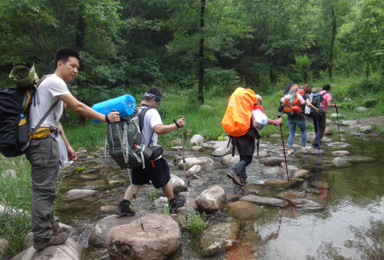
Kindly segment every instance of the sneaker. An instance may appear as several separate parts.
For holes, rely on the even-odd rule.
[[[180,198],[173,197],[175,198],[171,199],[169,203],[170,207],[170,211],[171,213],[175,213],[176,210],[181,207],[184,206],[185,202],[185,198],[182,197]]]
[[[71,234],[69,233],[71,233],[70,229],[66,227],[55,226],[51,228],[53,229],[52,230],[53,234],[57,235],[63,233]]]
[[[228,176],[231,180],[232,178],[233,183],[237,185],[243,186],[245,184],[243,183],[242,183],[236,174],[232,171],[228,173],[227,174],[227,178]]]
[[[118,216],[119,217],[130,216],[134,216],[135,214],[135,212],[130,208],[132,207],[130,201],[124,200],[120,202],[115,212]]]
[[[294,150],[292,149],[288,149],[287,155],[290,155],[294,153]]]
[[[56,234],[52,234],[50,238],[39,240],[35,238],[33,240],[33,247],[37,250],[41,250],[49,246],[54,245],[60,245],[65,243],[68,238],[68,233],[62,232],[64,233]]]

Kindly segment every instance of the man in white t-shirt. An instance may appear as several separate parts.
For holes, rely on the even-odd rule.
[[[76,112],[83,116],[105,122],[112,123],[120,121],[119,113],[115,112],[105,115],[99,113],[82,103],[72,96],[67,87],[66,83],[75,79],[77,75],[81,58],[79,52],[75,50],[67,48],[62,48],[57,51],[55,58],[56,68],[54,74],[47,76],[38,87],[36,95],[36,105],[32,105],[29,112],[30,120],[30,127],[34,129],[48,110],[55,104],[53,110],[39,127],[33,136],[29,146],[25,151],[27,159],[30,161],[32,167],[31,171],[33,195],[32,200],[32,224],[31,226],[34,237],[33,241],[35,249],[40,250],[52,245],[57,245],[64,244],[68,237],[69,231],[67,228],[59,227],[59,223],[57,218],[53,216],[53,204],[56,197],[56,183],[59,166],[59,155],[58,142],[59,134],[64,142],[70,160],[76,160],[77,156],[66,138],[62,127],[59,120],[63,112],[63,104],[64,102]]]
[[[152,161],[146,162],[145,169],[141,166],[132,169],[132,185],[127,188],[123,199],[119,204],[117,208],[116,213],[119,217],[136,215],[132,209],[130,201],[133,198],[132,187],[136,195],[142,185],[152,182],[152,183],[156,189],[161,188],[165,195],[170,201],[170,211],[175,212],[179,207],[183,206],[185,202],[185,198],[178,198],[174,196],[172,184],[170,180],[169,166],[162,156],[160,156]],[[185,125],[185,121],[184,118],[179,118],[174,124],[168,125],[163,125],[160,115],[156,109],[160,103],[163,96],[161,92],[158,88],[151,87],[145,92],[141,102],[140,112],[147,107],[152,108],[147,110],[144,117],[144,122],[142,132],[142,140],[145,145],[153,146],[157,145],[158,134],[167,134]]]

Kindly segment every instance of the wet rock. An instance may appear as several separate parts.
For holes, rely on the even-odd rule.
[[[230,154],[226,155],[222,157],[220,162],[222,163],[220,164],[231,166],[229,165],[234,165],[238,163],[240,159],[239,155],[231,156],[233,155]]]
[[[199,165],[195,165],[193,166],[186,172],[186,176],[188,177],[192,177],[193,175],[198,174],[202,172],[202,167]]]
[[[174,193],[176,194],[187,189],[185,182],[179,177],[173,174],[170,174],[170,180],[172,184],[173,190]]]
[[[229,153],[230,152],[232,148],[230,147],[226,148],[228,147],[219,147],[213,151],[212,154],[214,156],[220,157],[225,155]]]
[[[264,182],[264,185],[276,186],[277,187],[283,187],[285,188],[293,186],[296,182],[295,180],[291,179],[289,179],[289,181],[285,179],[276,179],[274,180],[268,180]]]
[[[113,180],[109,180],[108,183],[110,185],[116,185],[121,183],[121,181]]]
[[[215,141],[209,141],[201,144],[204,149],[214,149],[214,147],[216,143]]]
[[[171,150],[172,151],[182,151],[183,150],[183,146],[174,146],[176,147],[172,147]]]
[[[273,166],[279,165],[282,163],[280,162],[285,162],[285,158],[283,157],[268,157],[260,159],[260,163],[263,164]],[[286,158],[287,162],[291,162],[295,160],[294,159],[289,157]]]
[[[98,175],[96,174],[82,174],[80,177],[81,179],[86,180],[94,180],[98,178]]]
[[[343,157],[347,162],[371,162],[376,160],[375,158],[367,156],[353,155],[349,156]]]
[[[297,169],[292,172],[292,174],[291,178],[309,178],[312,176],[312,172],[311,174],[308,170],[302,169]]]
[[[236,222],[225,222],[227,223],[222,223],[209,227],[202,235],[200,240],[201,248],[201,255],[204,257],[214,256],[225,252],[233,247],[238,243],[238,239],[237,235],[240,231],[240,224]]]
[[[358,107],[355,109],[359,112],[364,112],[370,109],[367,108],[365,107]]]
[[[112,215],[105,218],[98,222],[95,226],[89,238],[88,242],[90,246],[102,248],[106,247],[105,241],[108,233],[112,228],[123,225],[128,224],[134,221],[135,220],[139,219],[139,214],[134,215],[136,216],[127,216],[119,218],[117,215]]]
[[[195,202],[199,209],[202,211],[211,213],[222,209],[225,208],[227,201],[224,190],[220,187],[218,186],[214,186],[204,191],[196,198]]]
[[[194,152],[199,152],[204,150],[205,149],[201,146],[194,146],[190,149]]]
[[[71,189],[73,190],[69,190],[66,194],[62,196],[62,200],[65,201],[71,201],[80,199],[88,197],[94,195],[98,193],[99,192],[95,190],[85,189]]]
[[[324,135],[332,135],[332,129],[328,128],[329,127],[326,127],[324,133]]]
[[[327,137],[322,137],[324,138],[320,141],[323,143],[330,143],[334,141],[332,139]]]
[[[343,115],[339,113],[337,113],[339,114],[335,113],[333,113],[329,116],[332,118],[336,118],[339,117],[339,118]]]
[[[205,141],[204,137],[198,134],[195,134],[190,140],[190,144],[194,144],[198,145],[204,142],[205,142]]]
[[[290,204],[285,200],[283,200],[281,199],[268,197],[251,195],[247,195],[241,198],[240,197],[240,201],[245,201],[255,203],[259,205],[267,205],[281,207],[286,207]]]
[[[144,232],[138,219],[129,224],[112,228],[109,232],[106,239],[107,249],[109,254],[112,258],[117,260],[124,259],[147,260],[152,259],[164,259],[179,248],[181,244],[181,234],[179,226],[169,215],[157,214],[153,214],[147,215],[141,218],[141,222],[144,227]]]
[[[289,165],[288,163],[287,167],[289,168],[287,169],[292,171],[298,169],[298,167],[294,165]],[[282,168],[286,169],[286,167],[285,162],[282,162],[281,165]]]
[[[316,137],[316,133],[314,132],[307,132],[307,142],[311,142],[309,143],[313,142],[313,139],[314,141]]]
[[[205,166],[214,165],[214,161],[211,158],[207,157],[193,157],[189,158],[185,158],[185,169],[187,170],[192,167],[192,166],[197,165]],[[184,169],[184,165],[183,160],[180,160],[178,164],[178,168],[180,169]]]
[[[248,202],[244,201],[235,201],[237,202],[232,202],[227,204],[227,210],[230,215],[234,218],[241,221],[255,220],[256,219],[262,215],[263,211],[261,207],[253,203]]]
[[[349,146],[350,144],[342,142],[331,142],[333,143],[328,143],[327,146],[333,148],[345,148]]]
[[[82,147],[80,149],[79,147],[76,151],[77,157],[79,159],[83,159],[88,157],[88,153],[86,148]]]
[[[280,176],[284,176],[285,172],[286,174],[286,169],[284,169],[280,167],[267,167],[262,170],[261,173],[264,176],[271,177],[271,176],[275,177]]]
[[[114,212],[116,210],[116,206],[101,206],[100,209],[101,212],[105,213]]]
[[[304,192],[290,191],[286,191],[288,192],[282,192],[276,195],[278,196],[276,197],[289,201],[289,203],[297,208],[304,210],[319,210],[324,209],[326,205],[326,201],[318,196],[316,195]]]
[[[247,194],[262,196],[271,196],[272,192],[270,187],[266,185],[253,183],[249,183],[249,184],[242,186],[241,189]]]
[[[340,151],[336,151],[330,152],[333,154],[331,155],[338,156],[345,156],[349,154],[349,151],[343,150],[338,150]]]
[[[152,206],[158,208],[163,208],[163,207],[168,205],[168,198],[166,197],[161,197],[155,200],[151,203]]]
[[[358,124],[357,120],[341,120],[341,125],[346,126],[356,126]]]
[[[294,152],[299,153],[305,153],[309,154],[316,155],[320,152],[320,154],[324,154],[324,152],[321,148],[320,150],[317,148],[311,147],[307,147],[309,148],[303,149],[301,150],[296,152],[296,151]]]
[[[17,174],[15,170],[11,169],[7,170],[2,173],[1,174],[2,178],[5,178],[9,176],[13,178],[17,178]]]
[[[80,260],[83,248],[83,247],[72,239],[68,238],[65,244],[54,246],[56,245],[50,246],[42,250],[35,250],[32,246],[27,249],[19,254],[12,258],[12,260],[38,260],[49,259],[72,260]]]
[[[347,166],[351,166],[351,164],[347,162],[344,158],[340,157],[337,157],[332,160],[332,164],[338,167]]]

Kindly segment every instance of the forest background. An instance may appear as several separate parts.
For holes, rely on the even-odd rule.
[[[325,82],[337,87],[331,89],[335,99],[346,111],[355,109],[359,105],[371,108],[365,115],[384,114],[384,106],[382,102],[384,81],[381,75],[384,70],[383,56],[384,50],[384,2],[379,0],[321,0],[274,0],[134,0],[130,1],[94,0],[32,0],[24,1],[2,0],[0,7],[0,87],[8,87],[11,83],[8,76],[14,65],[35,66],[39,76],[54,72],[54,54],[59,47],[72,47],[81,51],[83,58],[77,79],[69,84],[70,91],[78,99],[88,105],[129,93],[139,101],[148,85],[160,87],[166,95],[159,109],[166,124],[181,115],[190,115],[188,121],[190,134],[200,133],[208,139],[215,139],[223,134],[220,123],[229,96],[237,86],[249,87],[263,96],[268,116],[273,118],[285,85],[290,82],[302,84],[308,82],[314,87],[321,87]],[[70,131],[85,124],[89,131],[105,132],[105,126],[98,126],[82,117],[72,115],[69,108],[63,119],[63,125]],[[83,145],[94,148],[99,141],[91,139],[88,144],[83,142],[88,139],[76,132],[70,141],[76,143],[75,147]],[[214,109],[201,108],[204,103]],[[353,100],[344,101],[346,95]]]

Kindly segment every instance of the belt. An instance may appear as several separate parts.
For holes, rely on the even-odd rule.
[[[58,129],[53,127],[40,127],[35,131],[33,135],[32,136],[30,132],[31,139],[43,139],[50,135],[52,135],[57,136],[59,133]]]

